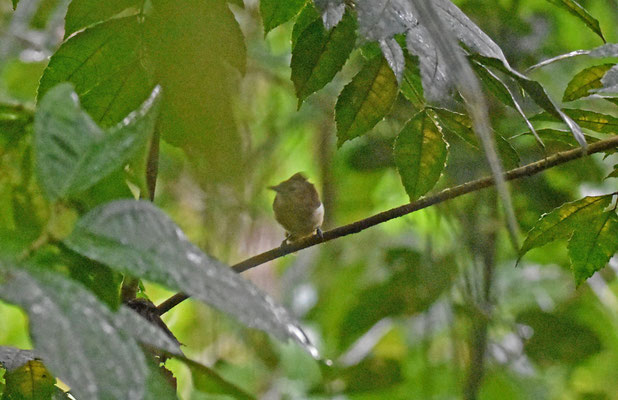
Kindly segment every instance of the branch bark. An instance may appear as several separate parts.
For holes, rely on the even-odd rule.
[[[374,215],[364,219],[323,232],[323,239],[316,235],[282,247],[275,248],[247,259],[230,267],[236,272],[240,273],[267,262],[315,245],[349,235],[357,233],[374,226],[405,215],[460,196],[495,185],[493,177],[487,177],[446,189],[434,195],[422,198],[418,200]],[[589,145],[587,149],[579,148],[557,153],[546,158],[506,172],[503,177],[508,181],[531,176],[550,168],[582,157],[589,154],[598,153],[618,147],[618,135]],[[183,293],[177,293],[166,300],[158,306],[159,313],[163,314],[190,297]]]

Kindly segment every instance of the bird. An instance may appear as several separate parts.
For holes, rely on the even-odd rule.
[[[308,181],[306,177],[301,173],[296,173],[286,180],[274,186],[268,188],[275,191],[276,195],[273,203],[273,207],[275,218],[286,231],[286,237],[282,243],[282,247],[287,244],[315,234],[322,238],[322,232],[320,228],[323,222],[324,214],[324,208],[317,191],[314,185]]]

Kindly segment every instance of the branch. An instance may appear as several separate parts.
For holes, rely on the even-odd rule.
[[[494,185],[494,178],[486,177],[446,189],[432,196],[424,197],[418,200],[374,215],[364,219],[323,232],[323,240],[315,235],[297,242],[270,250],[247,259],[230,267],[236,272],[240,273],[267,262],[315,245],[348,235],[357,233],[374,226],[445,201]],[[618,135],[607,139],[599,141],[588,146],[587,151],[581,148],[560,152],[546,158],[509,171],[504,174],[504,179],[508,181],[531,176],[550,168],[582,157],[586,155],[604,151],[618,147]],[[163,314],[190,296],[182,293],[177,293],[158,306],[159,313]]]

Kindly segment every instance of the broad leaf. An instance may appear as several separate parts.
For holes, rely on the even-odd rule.
[[[121,332],[116,326],[113,314],[90,293],[77,284],[51,272],[19,269],[2,269],[4,279],[0,287],[0,296],[6,301],[19,305],[28,313],[30,332],[37,354],[43,358],[47,366],[55,375],[68,384],[77,398],[97,400],[110,399],[142,400],[145,396],[145,386],[148,370],[144,356],[136,342]]]
[[[604,64],[586,68],[575,75],[569,83],[563,95],[563,102],[573,101],[582,97],[585,97],[592,94],[590,90],[602,88],[603,84],[601,80],[609,69],[611,69],[615,64]]]
[[[8,370],[4,376],[6,384],[2,399],[13,400],[39,400],[52,399],[52,395],[56,390],[55,384],[56,380],[51,374],[40,360],[31,360],[13,370]]]
[[[611,258],[618,250],[618,217],[615,210],[609,210],[590,219],[575,230],[569,242],[568,248],[575,280],[578,285],[590,277],[597,271],[605,267]]]
[[[618,118],[605,114],[579,109],[563,109],[564,113],[566,114],[582,127],[599,133],[608,134],[618,134]],[[554,116],[544,112],[530,118],[530,120],[537,121],[547,121],[557,122],[561,121]]]
[[[136,13],[142,2],[138,0],[118,0],[102,2],[98,0],[72,0],[68,7],[65,19],[65,39],[79,30],[94,24],[105,21],[120,13],[126,9],[131,7],[135,8]]]
[[[405,57],[405,67],[401,84],[400,90],[404,97],[410,101],[415,108],[419,111],[425,107],[425,101],[419,66],[418,58],[410,56],[406,54]]]
[[[150,280],[184,292],[233,316],[246,325],[265,331],[283,339],[292,338],[314,352],[306,336],[286,310],[246,280],[221,263],[205,254],[188,240],[179,228],[163,213],[149,202],[142,201],[120,200],[94,209],[78,221],[72,234],[66,240],[66,244],[75,251],[125,273]]]
[[[335,117],[337,125],[338,147],[346,141],[362,135],[366,133],[385,117],[396,99],[398,91],[397,81],[386,60],[382,57],[375,57],[374,59],[367,61],[363,68],[342,91],[338,98],[335,109]]]
[[[292,31],[292,45],[291,47],[293,51],[300,36],[304,31],[308,27],[316,20],[320,17],[318,12],[311,1],[309,1],[297,17]]]
[[[345,0],[314,0],[315,5],[321,12],[324,25],[327,30],[330,30],[340,22],[344,14],[345,10]]]
[[[308,0],[287,0],[283,1],[279,0],[260,0],[260,13],[262,17],[265,35],[273,29],[289,20],[298,14]]]
[[[443,137],[441,128],[433,118],[422,111],[409,121],[398,135],[395,142],[393,156],[404,187],[412,202],[429,191],[438,180],[445,165],[447,154],[447,144]]]
[[[574,138],[570,131],[556,129],[546,128],[541,129],[536,130],[538,136],[545,142],[559,142],[568,145],[568,147],[577,147],[580,145]],[[590,135],[584,135],[588,144],[593,143],[600,140]],[[530,132],[525,132],[524,135],[529,134],[533,134]]]
[[[344,65],[354,47],[356,36],[355,32],[356,26],[355,18],[351,14],[347,13],[336,27],[329,31],[325,29],[321,20],[316,18],[300,35],[292,51],[291,68],[291,78],[294,84],[299,103],[299,107],[309,95],[323,87],[332,80],[335,75]]]
[[[587,225],[590,218],[600,215],[609,204],[611,200],[612,195],[605,195],[603,196],[591,196],[572,202],[566,203],[550,212],[543,215],[529,232],[519,252],[519,259],[531,249],[542,246],[557,239],[568,238],[575,231],[583,228]]]
[[[72,83],[85,109],[100,126],[109,127],[119,122],[130,112],[137,108],[150,94],[154,85],[150,82],[141,60],[143,41],[142,29],[137,17],[126,17],[105,22],[88,29],[68,39],[52,56],[40,82],[38,93],[39,102],[51,88],[62,82],[68,81]]]
[[[155,88],[150,97],[137,111],[131,114],[120,124],[105,134],[80,108],[78,99],[70,84],[61,84],[49,92],[41,101],[35,117],[35,151],[37,174],[41,185],[50,200],[72,196],[89,188],[125,164],[141,149],[145,147],[151,135],[156,118],[160,88]]]
[[[600,28],[599,22],[589,14],[590,13],[577,2],[573,0],[546,0],[549,2],[565,9],[570,13],[578,18],[583,22],[595,33],[605,42],[605,39]]]

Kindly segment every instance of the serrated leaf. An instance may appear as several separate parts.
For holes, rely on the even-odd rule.
[[[608,134],[618,134],[618,118],[605,114],[579,109],[563,109],[564,113],[566,114],[582,127],[599,133]],[[561,121],[554,116],[544,112],[530,118],[530,120],[537,121],[547,121],[557,122]]]
[[[597,271],[605,267],[611,258],[618,250],[618,217],[615,210],[609,210],[590,219],[575,230],[569,242],[568,248],[570,257],[572,264],[572,270],[577,286],[590,277]]]
[[[383,57],[377,57],[366,62],[362,69],[343,90],[338,98],[335,109],[335,117],[337,125],[338,147],[346,141],[362,135],[370,130],[388,113],[396,98],[398,91],[397,81],[392,71]]]
[[[113,314],[91,294],[79,285],[51,272],[39,270],[9,269],[0,265],[5,278],[0,287],[0,296],[6,301],[19,305],[28,313],[30,333],[36,349],[54,375],[68,384],[77,398],[97,400],[114,399],[140,400],[144,398],[144,388],[147,372],[146,362],[143,354],[135,342],[121,333],[115,326]]]
[[[123,122],[106,134],[80,109],[79,101],[71,85],[67,83],[59,85],[50,91],[41,101],[35,116],[35,147],[36,169],[39,181],[49,199],[53,200],[72,196],[89,188],[128,162],[134,154],[145,147],[151,135],[157,115],[157,107],[160,89],[156,87],[150,97],[136,112],[128,116]]]
[[[292,45],[291,47],[293,50],[302,32],[316,20],[320,17],[319,13],[314,6],[312,1],[309,1],[297,17],[292,31]]]
[[[65,242],[73,250],[87,257],[94,259],[122,272],[147,279],[184,292],[220,310],[233,316],[246,325],[268,332],[282,339],[294,339],[310,351],[315,352],[305,335],[287,311],[249,282],[218,261],[208,256],[187,240],[183,232],[162,212],[149,202],[120,200],[95,208],[79,220],[73,232]]]
[[[574,230],[580,229],[585,225],[590,218],[600,214],[609,205],[612,195],[605,195],[603,196],[589,196],[573,202],[566,203],[543,215],[529,232],[519,252],[519,259],[531,249],[542,246],[555,240],[563,238],[568,238]]]
[[[393,156],[404,187],[412,202],[429,191],[437,182],[445,166],[448,146],[443,137],[441,127],[427,113],[421,112],[411,119],[397,136],[394,146]]]
[[[262,17],[265,35],[273,29],[286,22],[299,13],[307,1],[308,0],[260,0],[260,13]]]
[[[406,54],[405,57],[405,67],[401,84],[400,91],[412,104],[417,110],[423,109],[425,105],[424,95],[419,66],[418,57],[413,57]]]
[[[43,363],[39,360],[30,360],[21,366],[11,371],[7,371],[4,377],[6,385],[2,399],[14,400],[43,400],[50,399],[55,390],[55,385],[56,379],[52,376]]]
[[[587,10],[574,0],[546,0],[549,2],[563,8],[573,15],[580,19],[583,22],[595,33],[605,42],[606,42],[601,30],[598,20],[592,17]]]
[[[575,75],[568,84],[563,95],[563,102],[572,101],[590,95],[590,91],[594,89],[602,88],[603,84],[601,80],[607,71],[616,64],[604,64],[586,68]]]
[[[324,25],[327,30],[330,30],[340,22],[344,14],[345,10],[345,0],[314,0],[315,5],[321,12]]]
[[[380,48],[385,59],[386,59],[396,78],[398,83],[401,83],[405,66],[404,54],[402,48],[396,40],[391,38],[392,39],[383,39],[379,41]]]
[[[443,129],[457,136],[476,149],[480,149],[477,137],[472,127],[472,123],[470,119],[467,115],[440,108],[432,108],[432,111],[435,112]],[[496,146],[501,159],[507,169],[515,168],[519,165],[520,159],[518,154],[508,141],[498,134],[495,134]]]
[[[150,94],[154,85],[150,81],[140,58],[143,46],[143,36],[141,26],[138,21],[138,17],[134,16],[106,21],[69,38],[52,56],[40,82],[37,97],[39,102],[52,87],[66,81],[73,83],[76,92],[82,101],[83,106],[96,122],[104,127],[110,127],[121,121],[127,114],[138,107]]]
[[[338,25],[330,31],[326,31],[321,20],[317,19],[302,32],[292,52],[291,67],[291,78],[295,87],[299,107],[306,98],[329,83],[345,63],[354,47],[356,37],[355,33],[356,25],[355,19],[351,14],[347,13]]]
[[[95,24],[109,19],[130,7],[134,7],[137,12],[141,4],[140,0],[121,0],[107,1],[103,2],[98,0],[72,0],[69,4],[65,18],[65,39],[79,30]]]
[[[8,371],[11,371],[22,366],[29,361],[34,360],[37,358],[34,351],[30,350],[24,350],[17,348],[9,346],[0,346],[0,365]]]

